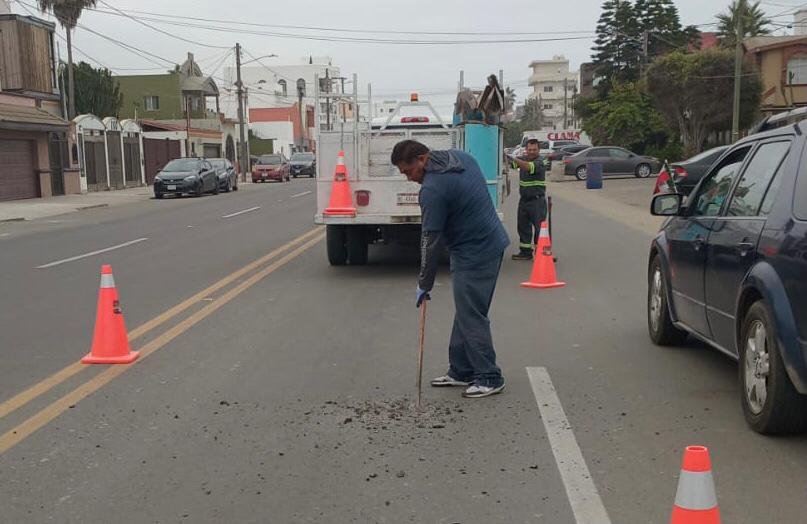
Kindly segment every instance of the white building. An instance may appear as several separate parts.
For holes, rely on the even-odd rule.
[[[528,97],[538,99],[544,117],[544,130],[577,128],[577,124],[573,110],[573,99],[578,90],[579,73],[571,71],[569,59],[562,55],[558,55],[549,60],[538,60],[531,62],[530,67],[533,71],[528,84],[533,87],[533,92]]]
[[[331,79],[331,93],[341,93],[343,84],[348,80],[341,76],[339,66],[333,66],[331,57],[306,57],[293,64],[276,64],[277,58],[265,58],[255,61],[247,54],[242,65],[242,81],[247,94],[247,103],[250,108],[265,108],[288,107],[298,102],[300,89],[303,95],[303,107],[314,104],[314,80],[316,75],[322,79],[320,83],[321,90],[325,90],[328,82],[324,80],[326,76]],[[227,86],[223,91],[221,98],[221,109],[227,117],[237,119],[238,107],[237,95],[235,91],[236,71],[234,67],[224,68],[224,76]],[[322,101],[320,113],[324,123],[328,107],[326,102]],[[337,104],[330,104],[332,119],[340,115]]]

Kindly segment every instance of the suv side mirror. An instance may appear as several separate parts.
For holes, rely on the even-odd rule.
[[[682,209],[683,195],[676,193],[669,193],[667,194],[656,195],[653,199],[651,205],[651,214],[655,216],[676,216],[680,215]]]

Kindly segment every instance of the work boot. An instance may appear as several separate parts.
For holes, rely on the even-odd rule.
[[[533,260],[533,255],[531,251],[523,251],[523,250],[518,253],[513,255],[512,256],[512,260],[521,261],[529,261]]]

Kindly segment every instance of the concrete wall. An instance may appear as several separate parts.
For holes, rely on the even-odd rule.
[[[120,111],[119,119],[135,118],[135,112],[138,119],[161,120],[185,118],[180,87],[180,74],[165,74],[163,75],[144,75],[122,76],[115,77],[119,84],[123,99],[123,104]],[[159,96],[159,111],[145,111],[144,100],[145,96]]]
[[[793,105],[802,105],[807,104],[807,85],[787,85],[787,63],[792,56],[800,56],[807,57],[807,46],[800,44],[793,46],[761,51],[756,55],[756,62],[761,74],[763,97],[762,104],[763,108],[781,108]]]
[[[263,122],[250,124],[250,128],[255,135],[261,139],[269,139],[273,140],[274,153],[283,153],[289,158],[292,152],[294,144],[294,131],[292,122],[287,121],[285,122]]]

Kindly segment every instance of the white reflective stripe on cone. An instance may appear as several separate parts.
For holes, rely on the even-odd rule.
[[[102,274],[101,279],[100,288],[103,289],[110,288],[114,288],[115,286],[114,278],[112,274]]]
[[[541,226],[539,238],[549,238],[549,231],[548,227],[544,226],[542,228]]]
[[[675,502],[675,506],[688,510],[708,510],[717,507],[717,499],[711,472],[697,472],[681,471]]]

